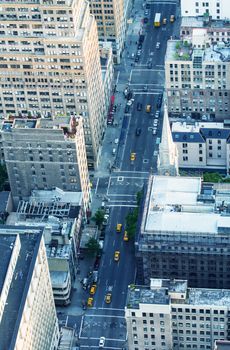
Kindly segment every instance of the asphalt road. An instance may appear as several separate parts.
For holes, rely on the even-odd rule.
[[[97,190],[99,194],[107,197],[110,209],[110,218],[107,226],[102,257],[99,270],[99,279],[97,285],[97,289],[94,299],[93,307],[86,310],[81,320],[79,338],[80,349],[98,349],[99,339],[102,336],[106,338],[104,349],[127,349],[127,339],[124,315],[124,310],[128,285],[135,282],[135,265],[134,246],[132,241],[127,242],[123,241],[125,222],[125,218],[128,212],[136,206],[136,194],[147,180],[149,172],[156,172],[158,146],[160,139],[163,114],[159,116],[157,134],[153,135],[152,131],[157,99],[160,93],[163,93],[164,83],[164,57],[168,39],[174,34],[177,23],[171,24],[169,20],[171,14],[176,14],[176,3],[168,2],[157,2],[151,5],[148,17],[149,21],[138,26],[135,22],[143,20],[144,10],[140,11],[141,1],[135,0],[138,6],[133,26],[133,30],[127,38],[126,47],[118,73],[117,86],[121,89],[128,85],[132,91],[134,100],[129,113],[120,112],[123,118],[117,154],[115,162],[117,168],[109,178],[98,178],[97,183]],[[137,52],[137,42],[140,29],[145,36],[140,61],[135,63],[132,54]],[[154,28],[153,23],[156,11],[162,13],[162,17],[168,19],[167,25],[159,28]],[[110,304],[105,304],[105,296],[110,286],[112,290],[112,300]],[[121,223],[123,227],[121,234],[116,232],[116,223]],[[114,261],[114,254],[116,250],[120,251],[120,258],[118,262]],[[145,113],[146,104],[151,104],[151,113]],[[132,152],[136,153],[136,159],[132,162],[129,157]],[[142,111],[137,110],[137,102],[143,105]],[[141,134],[136,136],[136,128],[141,128]],[[147,64],[151,60],[152,68],[148,69]],[[155,48],[158,41],[160,45],[160,49]]]

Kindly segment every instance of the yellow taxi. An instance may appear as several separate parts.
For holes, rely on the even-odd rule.
[[[134,161],[136,158],[136,153],[131,153],[130,158],[131,161]]]
[[[96,286],[97,288],[96,284],[93,284],[90,289],[90,295],[94,295],[96,291]]]
[[[116,231],[119,232],[123,231],[122,230],[122,224],[118,223],[116,227]]]
[[[172,24],[175,20],[175,17],[176,16],[172,15],[170,17],[170,21]]]
[[[146,105],[146,112],[149,113],[151,112],[151,105],[147,104],[149,105]]]
[[[119,261],[120,257],[120,251],[115,251],[114,256],[114,261]]]
[[[162,22],[165,26],[167,23],[167,19],[165,18],[164,17]]]
[[[127,230],[126,232],[125,230],[123,240],[126,241],[130,240],[129,239]]]
[[[89,297],[87,301],[87,305],[88,307],[92,307],[93,305],[93,298],[91,297]]]
[[[105,297],[105,301],[108,305],[109,304],[111,303],[112,295],[111,293],[107,293]]]

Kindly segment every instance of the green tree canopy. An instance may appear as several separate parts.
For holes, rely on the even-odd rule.
[[[95,214],[92,219],[93,219],[98,227],[100,227],[102,224],[104,220],[105,211],[101,209],[98,209],[96,213]]]
[[[90,256],[95,256],[99,251],[100,247],[98,241],[94,238],[92,236],[86,244],[86,247]]]
[[[4,188],[4,186],[8,177],[7,176],[7,171],[5,166],[4,165],[0,165],[0,190],[1,192]]]

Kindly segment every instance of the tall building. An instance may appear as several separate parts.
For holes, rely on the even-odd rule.
[[[183,176],[151,176],[146,190],[142,218],[136,241],[137,275],[139,284],[148,284],[151,277],[162,278],[172,278],[187,279],[189,287],[222,288],[230,289],[230,251],[229,247],[230,239],[229,235],[230,223],[229,209],[230,205],[230,187],[215,188],[210,184],[202,183],[201,178],[194,178]]]
[[[2,127],[2,141],[4,152],[4,156],[8,174],[14,204],[16,205],[20,199],[29,199],[32,190],[39,189],[50,190],[57,187],[65,191],[82,192],[83,196],[83,205],[85,210],[89,207],[90,201],[90,187],[86,156],[82,121],[82,117],[70,117],[43,118],[33,119],[22,119],[4,120]]]
[[[127,324],[129,350],[136,350],[151,349],[158,350],[178,350],[199,349],[212,350],[214,347],[214,342],[219,339],[230,339],[230,325],[229,321],[230,309],[230,290],[197,288],[187,288],[187,280],[151,279],[150,283],[150,287],[138,286],[130,286],[128,291],[127,302],[125,310],[125,316]],[[220,347],[219,342],[215,342],[219,347],[215,347],[215,349],[229,349],[229,341],[222,341],[223,347]]]
[[[181,12],[182,16],[198,16],[202,15],[206,16],[210,16],[214,19],[225,19],[229,20],[230,18],[230,14],[229,1],[227,0],[211,0],[207,1],[199,0],[181,0]]]
[[[0,226],[0,250],[1,258],[0,281],[1,296],[0,301],[0,346],[1,350],[31,349],[36,350],[56,350],[58,346],[59,336],[58,322],[56,314],[49,271],[44,242],[42,234],[39,229],[30,229],[23,227]]]
[[[179,172],[178,169],[178,155],[177,148],[174,142],[173,141],[168,116],[167,106],[165,104],[164,109],[163,124],[162,129],[162,133],[161,142],[159,146],[158,170],[158,175],[166,175],[177,176]]]
[[[43,228],[43,233],[45,244],[53,292],[55,304],[60,305],[68,305],[71,301],[71,293],[73,289],[73,284],[77,276],[77,271],[79,267],[80,235],[83,217],[82,202],[82,192],[67,192],[57,189],[49,191],[47,190],[38,191],[34,190],[28,201],[20,201],[16,211],[9,214],[6,223],[8,225],[36,227]]]
[[[230,77],[229,44],[223,41],[216,43],[212,41],[212,37],[209,36],[206,28],[197,28],[193,30],[191,39],[184,34],[183,40],[169,40],[168,42],[165,60],[166,89],[168,104],[168,111],[170,116],[188,116],[194,118],[205,118],[209,120],[222,121],[229,118],[230,106]]]
[[[120,59],[122,51],[124,47],[125,38],[127,26],[127,21],[130,10],[131,0],[89,0],[91,13],[94,14],[97,23],[99,40],[112,42],[113,53],[114,57],[116,63],[120,63]]]
[[[26,115],[38,116],[55,115],[60,116],[75,113],[83,117],[86,148],[89,168],[96,166],[105,125],[104,95],[100,63],[97,26],[94,17],[90,15],[88,2],[84,0],[28,0],[16,2],[3,1],[0,4],[1,35],[0,50],[0,115],[7,116],[11,115],[15,116]]]

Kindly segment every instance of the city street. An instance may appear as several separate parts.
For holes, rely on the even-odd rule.
[[[144,15],[143,1],[136,0],[132,12],[133,22],[128,29],[126,45],[121,63],[116,69],[116,89],[115,102],[118,106],[116,118],[117,126],[109,126],[105,135],[100,166],[93,179],[93,197],[95,201],[106,200],[106,206],[110,207],[110,214],[105,236],[103,251],[99,269],[99,275],[96,292],[93,298],[93,306],[82,312],[81,318],[74,318],[74,312],[66,320],[66,325],[72,324],[79,332],[79,343],[81,349],[98,349],[99,337],[105,337],[105,344],[104,349],[127,349],[127,338],[124,311],[128,285],[135,282],[135,262],[133,241],[124,241],[125,219],[127,215],[136,205],[136,195],[147,181],[150,172],[155,173],[162,126],[162,113],[159,114],[155,135],[153,132],[153,125],[157,108],[157,97],[164,92],[164,57],[168,40],[173,36],[178,35],[179,19],[172,24],[169,20],[171,14],[177,15],[176,1],[170,1],[152,2],[148,16]],[[157,28],[153,27],[155,12],[160,12],[163,18],[167,18],[167,24]],[[127,114],[124,110],[127,102],[123,93],[127,87],[132,93],[132,104]],[[139,34],[145,36],[142,47],[139,61],[135,62]],[[110,304],[105,302],[105,297],[109,290],[112,295]],[[114,251],[120,251],[120,259],[115,262],[114,257]],[[121,232],[116,232],[116,226],[119,223],[123,225]],[[146,105],[151,105],[151,111],[147,114]],[[113,142],[114,138],[120,139],[118,145]],[[135,153],[135,159],[131,161],[131,153]],[[143,17],[148,17],[148,23],[144,23]],[[138,110],[137,104],[141,104],[141,110]],[[116,155],[111,151],[116,147]],[[70,305],[69,309],[74,309],[74,305]],[[159,49],[155,47],[160,43]]]

